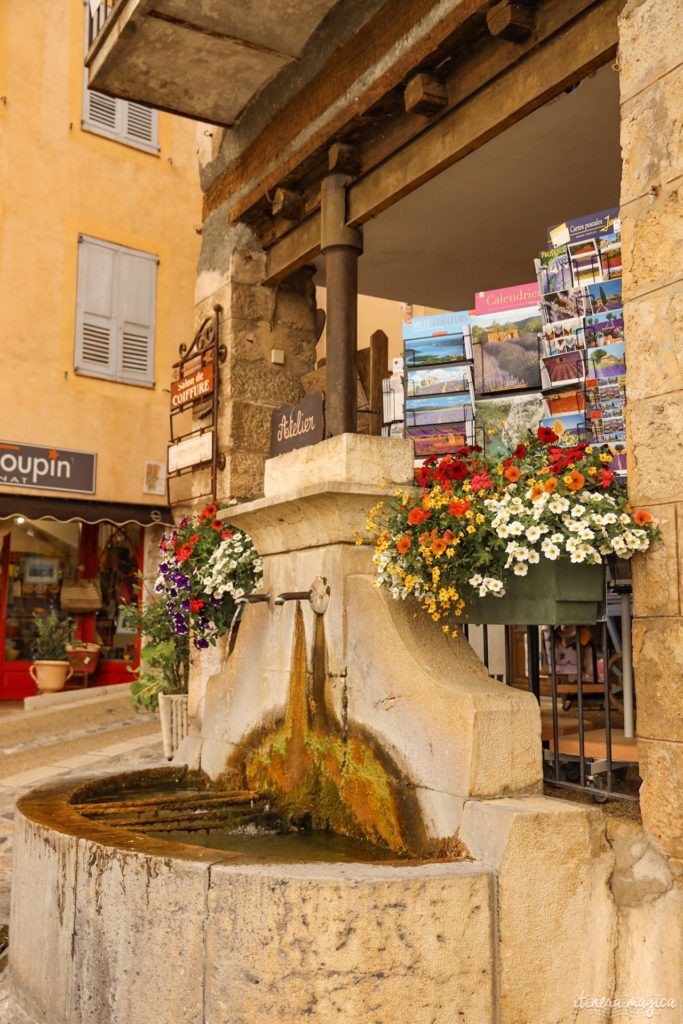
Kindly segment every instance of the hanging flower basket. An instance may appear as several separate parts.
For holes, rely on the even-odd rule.
[[[553,562],[544,560],[530,567],[526,577],[510,577],[504,597],[476,597],[469,600],[465,616],[467,621],[473,624],[534,625],[592,625],[597,621],[602,609],[604,590],[604,569],[603,565],[573,564],[567,558]]]

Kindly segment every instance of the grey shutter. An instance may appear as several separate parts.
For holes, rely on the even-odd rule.
[[[114,137],[119,137],[121,133],[121,107],[120,102],[113,98],[86,88],[84,103],[84,126]]]
[[[154,381],[154,331],[156,288],[156,257],[130,250],[121,250],[119,254],[118,281],[118,334],[119,340],[116,373],[117,379],[127,382],[152,385]]]
[[[113,377],[115,372],[116,325],[115,306],[116,253],[114,248],[94,240],[82,238],[79,244],[78,267],[77,314],[75,354],[75,369],[80,372],[92,374],[103,377]]]
[[[120,101],[122,106],[123,136],[124,140],[130,144],[152,149],[158,149],[157,130],[157,112],[148,107],[131,101]]]

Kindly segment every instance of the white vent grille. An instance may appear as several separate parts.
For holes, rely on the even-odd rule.
[[[148,373],[150,342],[147,334],[138,333],[124,328],[122,344],[122,363],[121,367],[123,376],[146,377]]]
[[[155,112],[149,108],[133,102],[126,102],[126,125],[125,134],[129,140],[153,146],[155,142]]]
[[[98,127],[113,134],[117,133],[118,129],[117,120],[117,102],[114,98],[92,91],[88,91],[87,98],[87,108],[86,122],[93,127]]]
[[[85,364],[94,364],[101,367],[108,367],[110,359],[110,332],[108,328],[91,323],[85,322],[82,329],[81,358]]]

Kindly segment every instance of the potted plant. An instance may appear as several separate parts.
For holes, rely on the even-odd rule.
[[[32,649],[33,655],[33,663],[28,671],[40,692],[56,692],[62,690],[66,682],[73,673],[67,657],[67,646],[73,639],[75,623],[72,617],[60,618],[55,610],[46,615],[35,612],[33,617],[34,621],[35,637]]]
[[[596,621],[602,600],[604,564],[611,555],[627,558],[646,549],[659,532],[649,511],[632,509],[624,487],[610,467],[614,456],[607,446],[593,446],[573,440],[563,445],[554,431],[542,427],[501,460],[486,456],[478,446],[466,446],[440,460],[428,459],[416,475],[420,490],[406,491],[385,508],[382,502],[371,512],[367,527],[374,537],[377,586],[387,587],[394,598],[416,597],[424,611],[447,632],[453,632],[458,621],[512,624],[588,624]]]

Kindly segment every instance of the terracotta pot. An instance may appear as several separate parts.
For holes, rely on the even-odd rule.
[[[29,673],[40,692],[57,692],[63,689],[67,680],[73,675],[73,670],[70,666],[68,661],[56,661],[46,660],[44,661],[34,661],[29,668]]]

